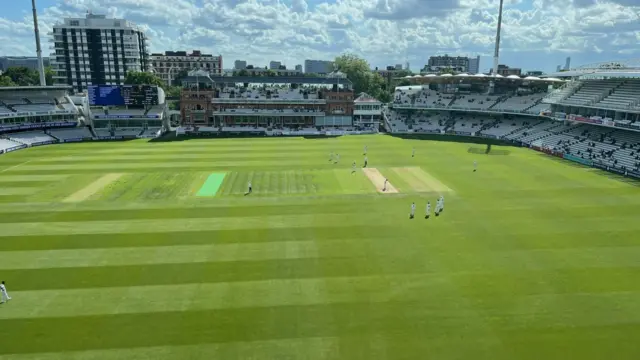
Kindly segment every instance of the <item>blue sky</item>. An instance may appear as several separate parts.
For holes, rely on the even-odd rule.
[[[132,20],[145,29],[152,40],[151,51],[200,49],[206,52],[224,55],[225,67],[230,67],[235,59],[243,59],[255,65],[265,65],[271,60],[283,61],[289,68],[303,63],[306,58],[331,59],[343,52],[352,52],[363,56],[374,66],[382,67],[409,61],[413,70],[420,69],[431,55],[440,54],[481,56],[481,70],[486,71],[491,67],[499,0],[174,0],[163,2],[154,0],[37,0],[44,51],[49,52],[46,33],[54,23],[65,17],[82,17],[87,10]],[[570,55],[573,65],[615,60],[640,58],[640,0],[505,0],[500,63],[529,70],[552,71]],[[5,0],[0,17],[0,55],[33,55],[35,51],[32,29],[31,6],[28,0]]]

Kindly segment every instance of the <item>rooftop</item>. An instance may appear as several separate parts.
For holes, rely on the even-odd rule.
[[[309,77],[295,76],[260,77],[254,76],[189,76],[183,79],[183,83],[195,83],[196,81],[206,83],[253,83],[276,84],[299,84],[334,85],[332,84],[353,85],[348,79],[344,78]]]

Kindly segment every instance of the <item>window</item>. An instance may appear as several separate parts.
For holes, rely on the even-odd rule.
[[[69,23],[70,26],[78,26],[80,25],[78,20],[71,20]]]

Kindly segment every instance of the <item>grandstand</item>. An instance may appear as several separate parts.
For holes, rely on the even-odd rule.
[[[439,76],[431,75],[402,78],[416,83],[408,86],[401,86],[396,88],[391,106],[397,108],[426,109],[441,109],[475,111],[485,111],[489,113],[514,113],[533,114],[537,115],[547,110],[549,105],[542,102],[550,84],[558,84],[563,81],[554,78],[544,79],[530,77],[522,79],[516,76],[504,77],[471,76],[463,74],[454,76]]]
[[[596,71],[582,74],[546,95],[538,86],[528,87],[521,83],[516,92],[511,92],[507,89],[497,89],[502,95],[495,96],[484,93],[473,93],[474,86],[461,82],[450,96],[445,91],[451,92],[451,83],[444,87],[440,84],[416,85],[397,88],[393,104],[384,113],[386,128],[393,133],[429,133],[479,136],[500,139],[563,155],[567,155],[624,174],[629,172],[640,173],[640,109],[635,108],[640,100],[640,71],[627,71],[622,74],[606,71],[600,72]]]
[[[291,130],[310,129],[314,131],[322,127],[336,127],[343,128],[353,126],[354,98],[351,82],[342,77],[305,78],[297,77],[217,77],[189,76],[183,80],[183,87],[181,98],[182,126],[193,127],[200,132],[262,132],[276,130],[287,131]],[[203,81],[206,86],[202,87]]]
[[[47,144],[59,141],[45,132],[62,128],[72,128],[78,126],[79,116],[79,111],[67,93],[68,88],[64,86],[55,86],[51,87],[6,87],[0,88],[0,132],[1,142],[0,149],[2,153],[28,147]]]
[[[112,139],[146,137],[155,137],[161,134],[163,129],[169,128],[164,91],[161,88],[143,85],[135,87],[125,85],[115,88],[116,93],[131,94],[127,99],[124,94],[118,97],[96,97],[96,94],[101,94],[100,90],[101,86],[90,87],[89,92],[88,114],[94,134],[97,139]]]
[[[87,127],[77,127],[79,128],[65,129],[54,129],[46,130],[47,134],[62,142],[70,142],[71,140],[75,140],[80,141],[84,139],[90,139],[94,137],[89,128]]]
[[[10,133],[6,135],[10,140],[24,145],[31,146],[46,144],[55,142],[56,139],[48,135],[42,131],[29,131],[27,132]]]
[[[20,144],[20,143],[3,138],[0,135],[0,154],[1,154],[12,151],[22,148],[27,147],[23,144]]]

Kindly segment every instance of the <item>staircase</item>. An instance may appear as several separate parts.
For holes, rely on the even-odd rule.
[[[579,81],[572,81],[568,83],[559,88],[553,91],[542,99],[542,102],[552,104],[556,104],[566,99],[578,91],[583,84],[583,82]]]
[[[487,108],[487,110],[489,110],[493,108],[497,105],[503,102],[509,98],[511,96],[506,95],[499,97],[492,105]]]

